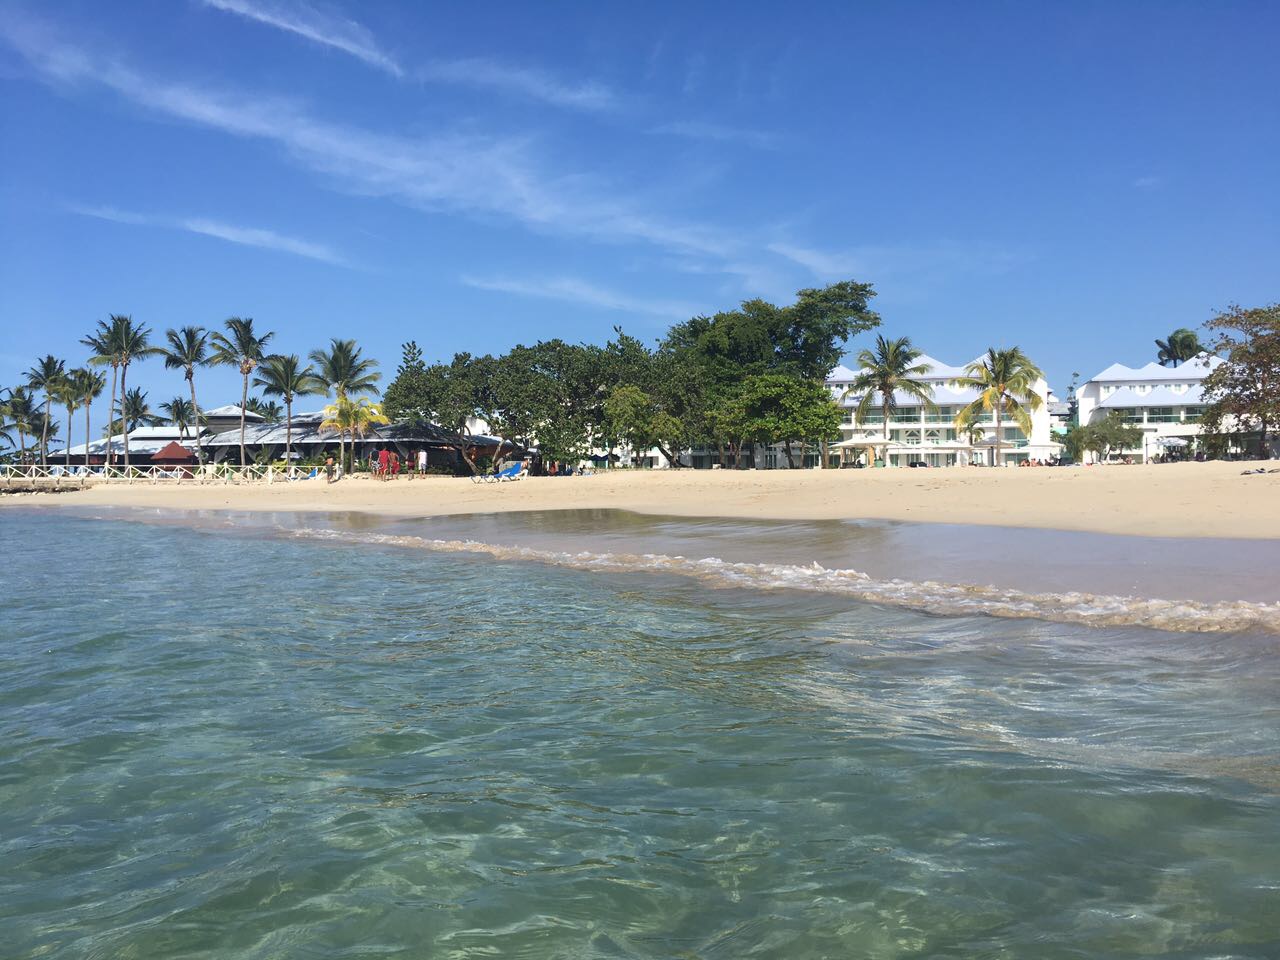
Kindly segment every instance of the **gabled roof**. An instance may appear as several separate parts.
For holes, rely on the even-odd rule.
[[[1188,405],[1199,405],[1203,403],[1202,389],[1198,386],[1191,386],[1184,392],[1178,393],[1167,387],[1162,386],[1154,388],[1145,394],[1141,394],[1127,387],[1119,389],[1101,401],[1097,406],[1106,409],[1148,407],[1166,407]]]
[[[952,366],[923,353],[916,361],[916,365],[923,365],[928,368],[921,378],[928,380],[934,380],[949,381],[966,375],[965,366]],[[842,363],[836,366],[828,376],[826,382],[829,384],[850,382],[858,375],[857,371]]]
[[[1165,367],[1153,361],[1137,368],[1129,367],[1119,363],[1114,363],[1087,382],[1186,382],[1203,379],[1207,374],[1224,362],[1220,357],[1206,353],[1201,354],[1175,367]]]

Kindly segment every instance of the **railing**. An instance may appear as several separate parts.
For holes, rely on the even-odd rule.
[[[30,484],[45,487],[73,486],[102,483],[149,484],[167,483],[200,485],[289,482],[323,475],[323,468],[298,466],[279,468],[274,466],[209,464],[202,467],[122,466],[93,466],[51,464],[47,466],[33,465],[0,465],[0,484],[9,486]]]

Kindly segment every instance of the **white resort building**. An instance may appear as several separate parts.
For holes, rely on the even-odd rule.
[[[1081,385],[1076,392],[1080,424],[1097,423],[1113,413],[1120,414],[1125,423],[1142,429],[1142,441],[1132,448],[1111,453],[1114,458],[1128,457],[1143,461],[1174,448],[1183,448],[1194,442],[1202,434],[1199,420],[1204,411],[1202,384],[1208,373],[1225,362],[1220,358],[1205,352],[1175,367],[1165,367],[1153,362],[1136,369],[1115,363]]]
[[[916,361],[928,368],[922,379],[931,385],[934,408],[927,407],[914,397],[903,394],[894,396],[897,407],[889,426],[887,443],[882,411],[877,404],[861,422],[855,422],[855,410],[860,397],[846,394],[857,373],[842,365],[835,367],[826,382],[845,412],[841,443],[833,445],[841,451],[841,462],[866,462],[882,459],[887,466],[906,466],[920,462],[934,467],[977,464],[995,465],[996,445],[994,417],[988,412],[978,419],[971,430],[956,431],[954,420],[961,410],[979,396],[975,389],[953,387],[952,381],[965,375],[964,366],[952,367],[926,355]],[[1032,412],[1030,436],[1007,417],[1002,417],[1001,465],[1013,465],[1029,459],[1048,460],[1060,455],[1061,445],[1051,437],[1049,400],[1052,394],[1043,378],[1033,387],[1042,400],[1038,409]]]

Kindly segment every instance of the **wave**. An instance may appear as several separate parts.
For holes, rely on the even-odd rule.
[[[1004,618],[1034,619],[1099,626],[1135,626],[1168,631],[1214,633],[1260,630],[1280,635],[1280,603],[1237,601],[1199,602],[1093,594],[1084,592],[1034,593],[1000,587],[949,583],[930,580],[876,579],[858,570],[826,568],[818,564],[800,565],[725,561],[714,557],[699,559],[676,555],[557,551],[476,541],[312,528],[281,528],[280,533],[297,538],[351,541],[445,553],[483,554],[500,561],[534,562],[579,570],[608,573],[644,572],[670,574],[696,579],[711,587],[809,591],[844,596],[855,600],[902,607],[940,615],[984,615]]]

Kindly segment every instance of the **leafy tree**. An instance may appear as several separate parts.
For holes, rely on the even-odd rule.
[[[471,451],[475,447],[470,426],[486,407],[485,396],[488,390],[487,369],[492,358],[477,359],[466,353],[456,354],[451,363],[426,366],[417,343],[411,340],[402,346],[403,355],[394,380],[387,388],[383,410],[388,417],[421,425],[432,424],[444,431],[460,460],[473,474],[479,472]]]
[[[111,315],[107,321],[99,321],[96,330],[81,340],[82,344],[90,348],[92,352],[89,362],[91,366],[110,366],[112,370],[111,389],[108,412],[108,431],[104,462],[110,466],[113,455],[113,435],[110,431],[111,426],[116,422],[118,377],[120,365],[120,351],[121,329],[127,318],[122,315]]]
[[[1159,364],[1163,366],[1176,366],[1195,357],[1204,351],[1197,334],[1192,330],[1185,328],[1180,328],[1173,331],[1166,340],[1154,340],[1158,349],[1157,358]]]
[[[65,373],[55,386],[58,402],[66,408],[68,434],[64,447],[64,466],[70,468],[70,452],[72,436],[72,415],[79,405],[80,397],[76,380],[76,376],[84,371],[75,370]],[[89,438],[86,434],[86,444]]]
[[[352,457],[357,440],[364,437],[373,426],[391,422],[379,407],[364,397],[352,398],[343,393],[338,396],[334,402],[325,408],[321,428],[338,430],[340,437],[350,434]],[[349,461],[345,468],[348,472],[352,469]]]
[[[1206,430],[1214,433],[1221,432],[1229,419],[1259,431],[1261,457],[1270,458],[1269,433],[1280,420],[1280,303],[1260,307],[1247,309],[1234,305],[1207,322],[1206,327],[1217,334],[1212,347],[1225,361],[1206,376],[1202,389],[1208,405],[1201,421]]]
[[[166,332],[166,346],[159,348],[166,369],[181,369],[189,387],[191,414],[189,422],[196,425],[195,434],[198,464],[203,465],[204,461],[200,412],[194,383],[195,369],[210,362],[207,345],[208,335],[204,328],[197,326],[186,326],[180,329],[169,328]]]
[[[170,422],[179,428],[180,436],[185,438],[187,434],[187,428],[193,425],[195,421],[195,408],[191,401],[179,396],[174,398],[170,401],[160,404],[159,408],[166,416]],[[198,436],[199,430],[197,426],[196,431]]]
[[[745,379],[738,394],[737,403],[741,406],[743,435],[762,444],[783,443],[789,466],[796,468],[792,446],[794,442],[826,441],[840,436],[841,411],[823,383],[780,374],[762,374]]]
[[[85,415],[85,466],[89,466],[89,451],[88,446],[91,430],[91,403],[101,395],[105,387],[105,376],[96,371],[86,368],[78,368],[68,375],[74,388],[78,405],[83,408]],[[70,435],[70,422],[67,429]]]
[[[210,363],[237,367],[242,377],[242,396],[240,422],[240,464],[248,464],[245,449],[245,430],[249,380],[252,373],[265,358],[267,345],[274,335],[273,331],[258,336],[252,318],[230,317],[225,323],[226,333],[214,332],[209,339],[212,349]]]
[[[928,373],[928,365],[916,362],[924,354],[912,345],[908,337],[889,340],[878,334],[874,349],[863,349],[857,357],[858,372],[843,397],[858,396],[859,400],[854,410],[854,419],[862,424],[878,402],[883,419],[883,431],[886,445],[890,437],[890,422],[898,406],[897,397],[899,393],[917,399],[927,408],[934,409],[932,385],[920,378]]]
[[[648,394],[635,385],[624,385],[613,388],[604,403],[603,431],[606,436],[624,441],[635,454],[656,447],[671,463],[675,464],[684,430],[679,421],[664,409]]]
[[[130,316],[113,317],[114,333],[114,342],[118,353],[120,374],[121,420],[126,424],[134,422],[126,405],[128,401],[127,380],[128,369],[133,362],[156,354],[159,350],[150,344],[150,330],[146,326],[135,324]],[[128,430],[133,428],[126,428],[122,436],[124,464],[127,470],[129,464],[129,443]],[[145,398],[145,394],[134,393],[135,404],[139,396]]]
[[[354,339],[345,340],[332,338],[328,350],[319,349],[311,351],[309,358],[315,365],[315,376],[336,396],[367,394],[379,395],[377,383],[381,378],[381,373],[377,372],[378,362],[371,358],[364,358]]]
[[[136,387],[122,394],[120,406],[121,418],[108,425],[106,434],[110,436],[117,432],[125,434],[142,426],[153,426],[162,423],[163,419],[150,408],[147,393]]]
[[[267,358],[259,368],[253,382],[255,386],[261,387],[265,395],[281,397],[285,402],[286,445],[285,458],[288,463],[291,459],[292,409],[293,401],[296,396],[321,394],[325,392],[325,386],[311,366],[303,366],[298,355],[281,355],[277,354]]]
[[[1030,413],[1039,409],[1043,401],[1034,386],[1045,374],[1017,347],[1003,349],[990,348],[986,355],[968,366],[965,375],[952,381],[955,387],[977,389],[979,397],[962,409],[954,421],[957,430],[967,430],[984,412],[994,412],[996,466],[1003,466],[1002,451],[1003,442],[1002,419],[1006,415],[1012,418],[1027,436],[1032,432]]]
[[[44,425],[40,439],[40,462],[43,467],[48,465],[48,434],[47,430],[53,402],[60,396],[65,377],[65,362],[48,354],[26,373],[27,386],[32,390],[42,390],[44,394]]]
[[[40,429],[39,414],[34,399],[25,387],[20,386],[10,390],[3,407],[3,416],[13,431],[17,432],[19,439],[19,453],[22,460],[26,460],[26,449],[25,442],[27,436],[37,436]]]

